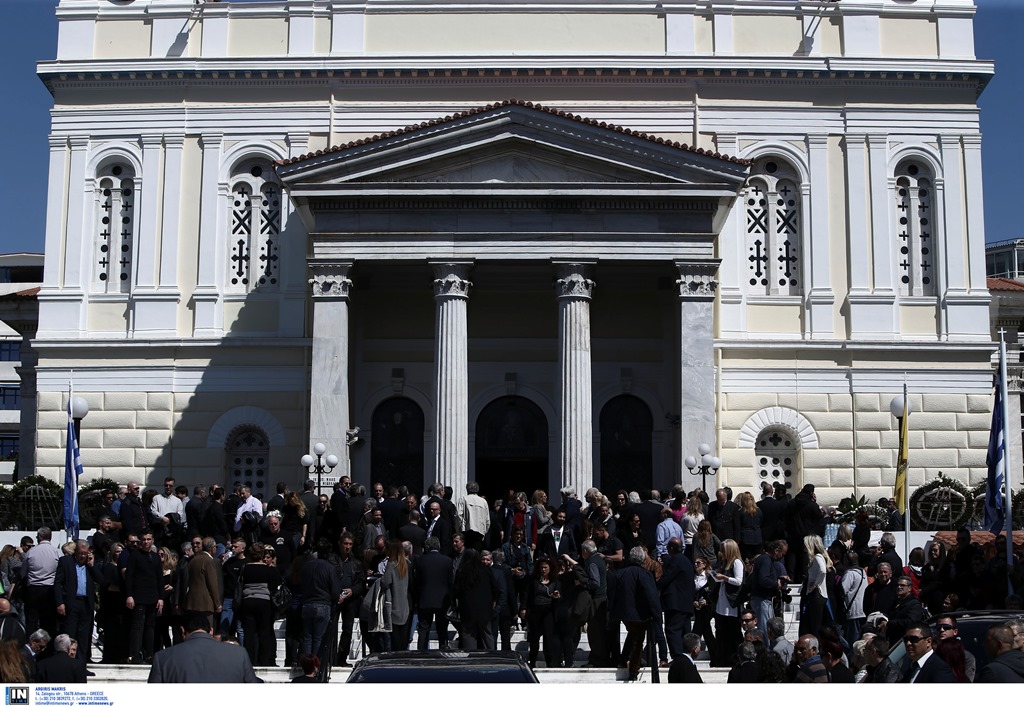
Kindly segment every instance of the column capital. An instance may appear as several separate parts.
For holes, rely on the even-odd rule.
[[[337,263],[316,263],[310,264],[311,277],[308,281],[312,288],[312,295],[314,299],[348,299],[353,282],[347,276],[352,264],[351,262],[339,262]]]
[[[676,261],[675,264],[681,277],[675,282],[679,288],[679,298],[687,300],[714,299],[718,285],[715,275],[719,267],[720,261],[715,260],[707,261]]]
[[[591,299],[596,283],[587,276],[591,274],[592,268],[596,261],[551,261],[556,270],[557,278],[555,283],[556,295],[559,299]]]
[[[434,296],[440,298],[457,298],[468,299],[469,291],[473,283],[467,279],[474,262],[469,261],[428,261],[432,268],[435,276],[433,282]]]

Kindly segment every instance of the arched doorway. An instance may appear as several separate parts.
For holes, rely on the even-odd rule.
[[[548,460],[548,439],[547,420],[542,410],[532,401],[520,396],[504,396],[493,401],[485,407],[477,419],[476,432],[476,470],[475,479],[480,485],[482,494],[490,500],[504,497],[508,490],[525,491],[529,496],[535,489],[549,489]]]
[[[630,395],[620,395],[610,400],[602,409],[599,420],[601,445],[600,450],[600,487],[605,495],[613,498],[616,491],[623,488],[629,491],[653,488],[652,449],[653,418],[647,405],[638,397]]]
[[[380,482],[384,487],[405,485],[415,492],[422,492],[424,455],[424,415],[418,404],[406,397],[394,397],[384,401],[377,406],[372,415],[371,454],[371,482]]]

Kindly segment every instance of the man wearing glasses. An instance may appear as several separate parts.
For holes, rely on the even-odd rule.
[[[956,681],[953,672],[949,666],[941,657],[934,653],[931,629],[924,622],[915,622],[908,627],[903,638],[907,654],[911,661],[909,669],[903,679],[903,683],[952,683]]]
[[[956,619],[952,617],[941,617],[936,625],[937,639],[940,641],[948,639],[960,640]],[[976,671],[976,659],[972,653],[965,648],[964,653],[965,673],[969,682],[974,682]]]
[[[828,671],[819,654],[819,643],[817,638],[809,633],[799,637],[794,653],[798,668],[794,682],[801,683],[829,683],[829,676]]]
[[[888,640],[893,644],[902,639],[909,626],[924,620],[924,612],[921,602],[913,595],[912,584],[910,577],[901,576],[896,583],[896,602],[890,614],[886,632]]]

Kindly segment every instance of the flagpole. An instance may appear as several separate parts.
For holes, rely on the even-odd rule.
[[[73,392],[73,369],[69,369],[69,390],[68,407],[67,407],[70,417],[73,406],[73,401],[74,397]],[[71,540],[67,522],[65,520],[65,543]],[[65,469],[65,486],[67,483],[67,469]],[[65,443],[67,447],[68,441],[66,438]],[[65,453],[67,457],[68,452],[66,448]],[[77,487],[75,490],[77,496]]]
[[[904,527],[905,543],[904,550],[909,566],[909,555],[911,547],[910,540],[910,528],[911,522],[909,484],[909,458],[906,462],[907,468],[904,474],[904,485],[903,496],[905,508],[904,515]],[[905,421],[902,421],[901,428],[902,436],[909,436],[909,422],[910,406],[908,394],[908,389],[905,372],[904,376],[903,391]],[[904,439],[902,443],[904,445],[909,446],[909,439]]]
[[[1013,547],[1012,487],[1011,476],[1012,468],[1009,457],[1009,420],[1007,413],[1008,390],[1006,360],[1005,330],[1000,329],[1000,344],[999,375],[1001,399],[1003,408],[1002,412],[1003,436],[1005,446],[1004,481],[1004,505],[1007,552],[1006,556],[1008,575],[1008,593],[1013,595],[1014,591],[1011,579],[1014,562]]]

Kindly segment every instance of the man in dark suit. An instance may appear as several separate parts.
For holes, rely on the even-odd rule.
[[[647,557],[645,549],[639,546],[631,549],[629,555],[629,565],[616,573],[615,582],[609,584],[609,617],[612,622],[623,622],[627,631],[627,638],[622,652],[629,654],[628,670],[630,681],[636,681],[641,668],[641,658],[648,627],[653,619],[661,616],[661,607],[655,580],[653,574],[642,566]]]
[[[566,511],[560,508],[554,513],[552,525],[545,529],[538,538],[535,557],[544,556],[554,560],[566,554],[576,560],[580,557],[575,537],[571,529],[567,524],[567,518]]]
[[[494,607],[492,623],[492,634],[495,638],[496,644],[500,635],[500,650],[511,650],[511,629],[514,618],[518,616],[519,607],[513,574],[509,568],[505,566],[504,555],[501,551],[490,552],[485,550],[482,555],[485,564],[490,565],[499,589],[499,597]]]
[[[206,514],[209,509],[210,502],[207,498],[207,489],[205,484],[196,484],[193,489],[193,494],[185,506],[185,515],[187,530],[190,537],[201,536],[204,530],[204,523]]]
[[[765,542],[783,539],[784,535],[784,520],[785,504],[774,497],[774,487],[766,481],[762,483],[763,498],[755,504],[762,512],[762,534]]]
[[[79,648],[77,658],[83,665],[89,661],[96,595],[96,583],[101,579],[99,571],[94,565],[94,557],[88,542],[80,539],[76,544],[75,554],[64,556],[58,561],[54,583],[54,591],[57,614],[59,618],[61,632],[77,640]]]
[[[163,612],[163,601],[162,564],[157,553],[153,551],[153,531],[145,530],[142,535],[141,548],[132,551],[128,559],[124,575],[126,592],[125,605],[131,616],[129,639],[129,661],[135,663],[150,659],[153,649],[156,614]]]
[[[436,625],[439,646],[443,648],[448,644],[448,621],[446,613],[450,604],[453,578],[453,560],[440,552],[440,538],[432,536],[425,539],[423,555],[416,561],[413,577],[413,589],[412,594],[418,607],[418,633],[417,650],[427,650],[429,642],[429,633],[432,625]]]
[[[702,684],[703,682],[695,664],[695,660],[701,651],[701,639],[696,633],[687,633],[682,639],[684,654],[672,661],[668,673],[668,683],[679,683]]]
[[[442,515],[442,507],[439,501],[435,499],[431,499],[427,505],[428,516],[423,523],[428,538],[433,537],[438,539],[440,543],[440,551],[444,554],[450,556],[453,552],[451,539],[452,537],[452,526]]]
[[[182,643],[155,653],[148,679],[148,683],[216,683],[229,684],[262,682],[255,674],[247,652],[240,646],[215,640],[203,617],[192,615],[185,617],[186,640]]]
[[[656,539],[657,527],[662,520],[662,512],[665,507],[660,501],[660,493],[656,490],[649,490],[645,489],[640,492],[643,500],[635,509],[635,513],[640,517],[641,527],[641,537],[644,545],[650,552],[656,547]]]
[[[902,682],[909,683],[952,683],[956,680],[951,668],[933,649],[933,641],[931,628],[921,621],[910,625],[907,629],[903,639],[907,654],[911,662]]]
[[[398,530],[403,523],[404,500],[400,497],[399,490],[393,486],[389,486],[386,491],[386,497],[379,503],[385,527],[387,529],[389,538],[393,538],[397,537]]]
[[[37,668],[37,681],[41,683],[62,684],[87,683],[87,674],[85,661],[70,656],[71,637],[66,632],[54,637],[54,654],[50,657],[39,661]],[[83,648],[80,642],[78,647]]]
[[[714,534],[721,540],[731,539],[739,542],[740,532],[740,507],[730,499],[730,492],[723,488],[716,491],[716,501],[708,505],[707,518],[712,526]]]
[[[418,557],[423,554],[424,542],[427,537],[427,532],[420,524],[420,515],[418,511],[414,509],[409,513],[407,522],[399,526],[397,533],[397,538],[403,542],[409,541],[413,548],[413,556]]]
[[[690,632],[692,615],[694,610],[695,575],[692,563],[683,553],[683,546],[680,538],[673,538],[667,543],[668,555],[664,565],[664,571],[661,579],[657,582],[662,606],[665,613],[665,635],[669,653],[674,662],[685,654],[683,642],[684,635]]]

